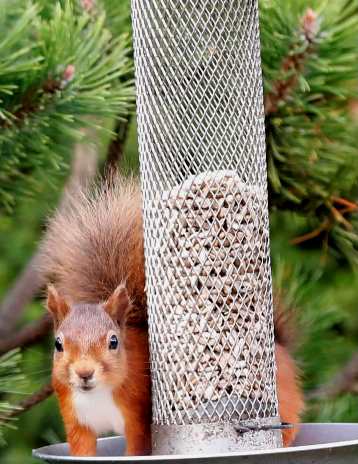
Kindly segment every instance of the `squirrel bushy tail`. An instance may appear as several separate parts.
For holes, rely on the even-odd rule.
[[[64,210],[59,210],[49,222],[47,237],[42,247],[42,270],[63,296],[72,302],[98,303],[106,300],[121,282],[125,283],[134,309],[138,309],[137,314],[140,318],[145,317],[145,290],[144,259],[141,206],[139,184],[134,178],[126,179],[119,176],[97,187],[95,186],[74,196]]]
[[[297,343],[297,332],[298,334],[296,315],[293,309],[285,307],[282,293],[279,291],[274,292],[274,328],[275,342],[286,348],[290,352],[295,351]]]

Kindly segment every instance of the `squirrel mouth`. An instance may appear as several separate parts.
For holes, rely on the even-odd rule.
[[[92,386],[86,385],[84,385],[80,387],[80,390],[83,392],[87,392],[93,390],[94,387]]]

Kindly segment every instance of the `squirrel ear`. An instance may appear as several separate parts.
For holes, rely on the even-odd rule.
[[[116,321],[120,324],[122,321],[125,314],[127,310],[130,305],[130,301],[128,293],[124,284],[120,284],[115,290],[109,298],[104,304],[104,308],[111,318]]]
[[[53,285],[49,285],[47,291],[47,307],[53,318],[55,330],[57,328],[69,312],[70,308],[66,301],[59,295],[56,289]]]

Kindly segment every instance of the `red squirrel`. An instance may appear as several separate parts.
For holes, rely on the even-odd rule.
[[[96,189],[90,193],[80,193],[64,211],[59,211],[49,223],[49,231],[42,250],[43,270],[53,284],[48,287],[47,307],[53,317],[55,334],[55,348],[53,366],[52,383],[59,402],[71,454],[75,456],[91,456],[96,454],[96,437],[107,432],[124,433],[127,445],[126,455],[143,455],[151,453],[151,389],[145,287],[145,271],[141,205],[139,187],[134,180],[117,179],[109,185]],[[280,415],[283,422],[298,423],[303,406],[303,399],[295,363],[288,350],[285,338],[285,324],[276,318],[275,328],[276,336],[277,382]],[[294,440],[297,428],[283,431],[284,446],[288,446]]]

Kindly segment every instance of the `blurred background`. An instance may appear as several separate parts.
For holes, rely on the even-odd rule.
[[[37,270],[39,263],[38,249],[46,232],[46,221],[57,207],[64,207],[69,194],[114,166],[126,173],[138,173],[138,160],[129,0],[0,0],[0,413],[0,460],[2,464],[35,462],[30,457],[32,448],[64,440],[64,433],[57,405],[49,387],[53,343],[50,323],[43,306],[45,282]],[[358,421],[358,134],[358,0],[260,0],[260,13],[266,125],[272,261],[276,304],[294,314],[297,329],[296,356],[300,364],[307,400],[305,421]]]

